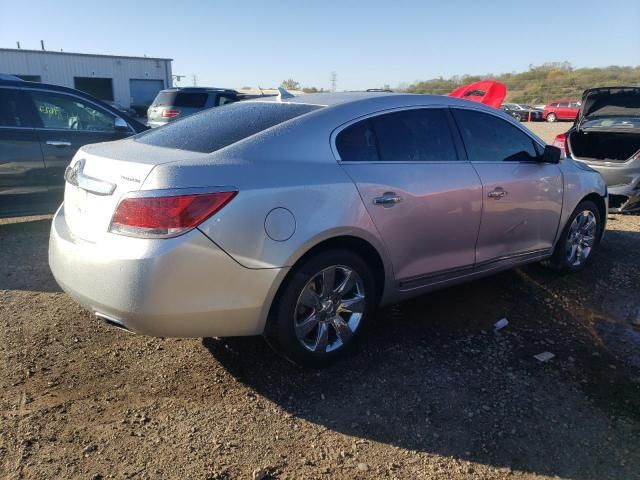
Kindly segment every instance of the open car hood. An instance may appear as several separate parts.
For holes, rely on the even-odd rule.
[[[640,87],[602,87],[589,89],[584,92],[582,98],[581,107],[575,124],[579,127],[585,119],[592,119],[601,116],[633,116],[640,117]]]
[[[495,81],[485,80],[466,85],[461,86],[448,95],[451,97],[461,98],[485,104],[496,108],[500,108],[506,96],[507,92],[506,86],[502,83]]]

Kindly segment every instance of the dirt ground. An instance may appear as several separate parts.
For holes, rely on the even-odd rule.
[[[199,479],[274,478],[285,479],[434,478],[451,479],[554,478],[587,480],[640,479],[640,324],[640,259],[640,216],[610,216],[607,236],[592,265],[580,274],[560,277],[537,264],[428,295],[379,311],[375,324],[355,354],[323,371],[304,371],[273,354],[260,338],[166,340],[136,336],[106,327],[59,290],[47,268],[47,242],[50,216],[0,220],[0,479],[156,479],[160,478]],[[549,351],[556,356],[543,364],[532,356]],[[493,324],[506,316],[508,327],[494,333]]]

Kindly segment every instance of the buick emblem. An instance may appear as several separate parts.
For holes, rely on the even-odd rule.
[[[70,184],[74,186],[78,186],[78,176],[82,173],[85,163],[85,159],[80,159],[73,165],[66,168],[64,176],[65,180]]]

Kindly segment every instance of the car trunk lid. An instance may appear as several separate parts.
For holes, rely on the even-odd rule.
[[[640,87],[600,87],[586,90],[583,94],[582,100],[576,123],[578,131],[580,130],[583,123],[588,119],[593,119],[599,117],[640,117]]]
[[[204,156],[203,154],[140,144],[132,140],[85,146],[78,151],[65,174],[66,181],[64,203],[66,223],[74,236],[93,243],[107,232],[114,211],[122,197],[127,193],[140,190],[145,179],[157,165]]]

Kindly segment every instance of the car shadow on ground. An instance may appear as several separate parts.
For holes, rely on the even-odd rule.
[[[0,290],[24,290],[42,292],[61,292],[51,273],[48,264],[48,241],[51,222],[50,218],[33,217],[34,219],[26,218],[14,223],[0,223]]]
[[[295,416],[351,436],[404,448],[533,473],[592,480],[610,477],[612,469],[623,478],[632,478],[640,465],[638,429],[640,424],[640,373],[619,360],[604,342],[599,341],[591,323],[583,321],[584,310],[575,310],[563,297],[573,293],[573,277],[559,277],[536,265],[433,293],[382,310],[355,353],[324,370],[305,371],[281,359],[259,338],[204,339],[203,344],[235,378]],[[613,276],[616,264],[602,254],[583,275],[593,277],[600,269]],[[547,351],[557,356],[547,363],[539,363],[532,355]],[[511,323],[504,329],[494,333],[492,324],[505,316]],[[618,241],[630,239],[616,233]],[[584,294],[579,283],[577,296]]]

